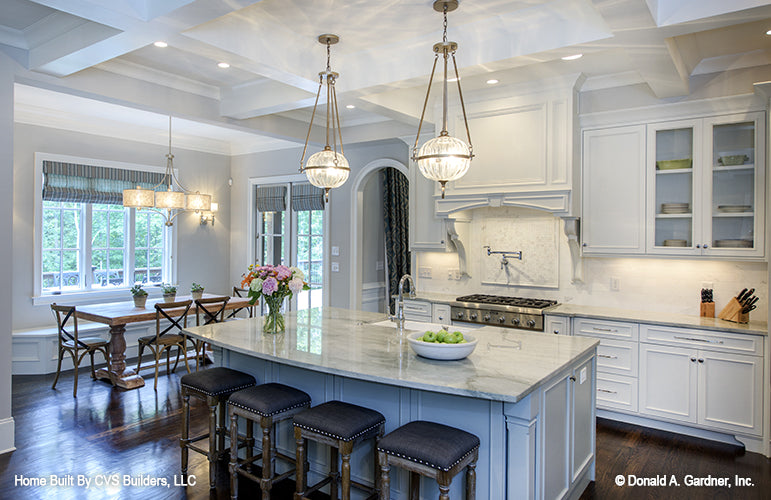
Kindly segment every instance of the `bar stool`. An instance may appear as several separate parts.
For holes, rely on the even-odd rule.
[[[350,457],[356,444],[364,440],[372,438],[378,440],[384,435],[385,417],[377,411],[340,401],[333,400],[298,413],[294,418],[294,430],[296,442],[296,487],[295,500],[305,499],[308,495],[330,483],[330,498],[337,500],[338,480],[341,484],[342,500],[349,500],[351,485],[370,494],[369,498],[377,498],[378,489],[351,480]],[[308,488],[306,475],[308,468],[306,453],[306,443],[308,439],[331,446],[330,472],[322,481]],[[342,478],[338,472],[338,453],[342,459]],[[379,477],[376,462],[375,479],[377,485]]]
[[[381,469],[380,486],[380,498],[390,499],[390,482],[389,473],[391,464],[410,471],[410,486],[411,498],[418,498],[420,489],[419,475],[433,478],[438,482],[440,493],[439,500],[449,500],[449,489],[452,478],[466,467],[466,500],[475,500],[476,475],[475,470],[480,442],[478,437],[465,431],[441,424],[425,421],[413,421],[393,431],[381,439],[378,444],[378,460]]]
[[[231,499],[236,500],[238,495],[238,478],[239,474],[260,484],[263,500],[269,500],[273,484],[293,474],[294,468],[278,475],[274,475],[276,458],[280,458],[294,464],[295,458],[279,453],[276,448],[276,427],[279,422],[290,419],[297,413],[311,406],[311,397],[303,391],[278,383],[267,383],[238,391],[231,394],[228,400],[228,414],[230,418],[231,447],[229,468],[231,477]],[[242,460],[238,458],[238,416],[245,418],[247,423],[246,446],[246,459]],[[262,428],[262,453],[253,457],[253,424],[256,420]],[[253,462],[262,459],[262,478],[258,477],[250,472]]]
[[[183,400],[183,412],[182,431],[180,440],[181,452],[181,471],[183,475],[187,474],[189,449],[207,456],[209,463],[210,488],[215,489],[215,468],[213,464],[224,454],[229,453],[225,446],[225,437],[227,430],[225,425],[226,403],[229,395],[239,390],[254,386],[256,382],[255,378],[248,374],[224,367],[216,367],[184,375],[180,381]],[[190,408],[189,399],[192,396],[205,402],[209,408],[209,432],[189,439]],[[208,437],[209,447],[208,451],[191,444]]]

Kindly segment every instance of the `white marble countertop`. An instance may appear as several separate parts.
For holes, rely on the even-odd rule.
[[[419,330],[407,328],[402,334],[394,327],[372,325],[385,319],[382,314],[333,308],[320,308],[285,314],[286,332],[279,334],[262,334],[262,317],[189,328],[185,330],[192,336],[223,348],[255,357],[321,372],[404,387],[513,403],[517,402],[576,360],[594,350],[599,341],[592,338],[550,335],[496,327],[467,330],[477,337],[478,344],[474,352],[466,359],[455,361],[439,361],[418,357],[409,346],[406,335]],[[425,328],[423,324],[410,324],[406,326]]]
[[[645,311],[567,304],[560,304],[546,309],[544,314],[563,316],[638,322],[675,327],[683,327],[726,332],[761,335],[768,336],[768,326],[766,322],[752,320],[746,324],[740,324],[719,319],[680,314]]]

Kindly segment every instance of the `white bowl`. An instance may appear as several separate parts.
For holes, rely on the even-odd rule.
[[[416,338],[422,337],[424,332],[417,332],[409,335],[408,340],[413,350],[420,356],[437,360],[458,360],[463,359],[470,355],[474,350],[477,344],[477,338],[469,333],[464,333],[465,343],[453,344],[425,342]]]

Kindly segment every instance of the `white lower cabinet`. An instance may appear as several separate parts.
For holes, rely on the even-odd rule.
[[[566,376],[556,380],[543,390],[541,439],[543,452],[539,464],[540,470],[552,472],[548,477],[544,474],[539,474],[542,479],[539,498],[550,499],[560,499],[566,496],[573,484],[591,464],[594,455],[595,419],[592,377],[593,367],[593,360],[588,360]],[[570,460],[564,459],[566,449]]]
[[[638,381],[637,377],[622,376],[599,372],[598,368],[596,396],[598,408],[617,410],[622,410],[628,412],[638,412]]]
[[[403,303],[404,305],[404,317],[406,321],[428,322],[432,322],[432,303],[427,301],[408,299],[404,299]]]
[[[451,316],[451,307],[447,304],[440,304],[434,303],[432,306],[432,322],[444,325],[449,325],[452,319]]]
[[[762,357],[698,349],[648,344],[642,343],[640,347],[640,413],[736,433],[759,436],[762,432],[763,383],[762,379],[763,367]]]
[[[569,318],[562,316],[545,315],[544,320],[544,332],[547,333],[560,335],[571,335],[570,321]]]

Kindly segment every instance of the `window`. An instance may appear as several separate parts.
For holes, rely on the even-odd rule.
[[[136,282],[155,284],[172,280],[170,260],[172,231],[164,222],[163,216],[156,212],[124,208],[121,201],[122,189],[127,186],[143,185],[152,187],[159,174],[138,170],[95,166],[65,161],[49,161],[50,155],[39,155],[43,159],[36,159],[36,166],[40,165],[43,182],[40,191],[39,246],[36,250],[39,254],[36,276],[36,295],[106,290],[132,286]]]
[[[298,293],[297,306],[300,310],[322,306],[323,268],[323,210],[305,210],[296,213],[297,223],[297,253],[296,266],[302,270],[311,289]]]

